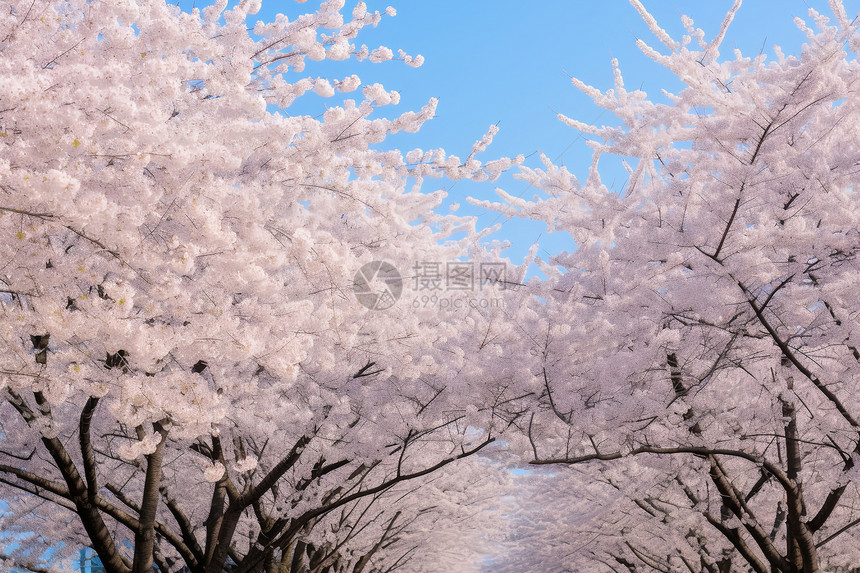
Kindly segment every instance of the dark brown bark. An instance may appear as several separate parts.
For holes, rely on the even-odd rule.
[[[277,546],[283,548],[290,544],[297,533],[311,521],[321,516],[361,498],[367,497],[389,489],[399,483],[409,481],[432,473],[456,461],[476,454],[495,441],[495,438],[489,437],[470,450],[466,450],[457,455],[446,458],[423,470],[408,474],[399,474],[395,477],[384,481],[375,486],[346,495],[337,499],[332,499],[320,507],[307,511],[294,519],[290,523],[273,543]],[[258,568],[263,559],[262,555],[254,559],[245,559],[237,569],[235,573],[250,573]],[[216,571],[207,571],[207,573],[219,573]]]
[[[818,557],[811,532],[803,520],[806,513],[802,493],[802,486],[798,485],[792,490],[787,490],[787,556],[797,570],[801,570],[805,573],[816,573],[819,569]],[[782,416],[788,420],[785,426],[787,477],[796,483],[802,467],[802,460],[798,435],[795,407],[789,402],[783,399],[782,406]],[[789,379],[788,388],[792,391],[792,383]]]
[[[401,514],[398,510],[387,525],[382,535],[376,544],[357,561],[352,573],[363,573],[372,558],[384,544],[391,534],[395,523]]]
[[[95,397],[90,397],[87,401],[81,413],[79,425],[79,441],[83,462],[89,500],[93,502],[97,494],[98,489],[96,473],[96,464],[95,457],[91,441],[90,428],[93,415],[100,399]]]
[[[247,491],[236,499],[231,499],[221,521],[214,550],[211,557],[207,563],[206,573],[218,573],[223,569],[238,521],[243,511],[270,490],[275,484],[299,459],[305,447],[310,440],[310,436],[301,436],[294,445],[289,453],[255,486],[250,487]]]
[[[90,502],[86,485],[73,461],[61,441],[57,438],[43,437],[41,441],[52,458],[66,484],[69,494],[68,499],[75,505],[76,511],[93,546],[108,573],[130,573],[130,564],[122,558],[106,525],[97,507]],[[34,396],[39,407],[39,414],[36,414],[23,397],[11,388],[7,388],[8,400],[30,426],[36,423],[41,416],[51,418],[51,411],[46,399],[39,392],[35,392]]]
[[[154,561],[155,539],[155,527],[156,515],[160,497],[159,489],[161,477],[164,449],[168,432],[166,426],[169,422],[165,420],[153,424],[154,431],[158,433],[161,439],[154,452],[146,456],[147,465],[143,496],[140,508],[138,529],[135,533],[134,559],[132,573],[149,573],[152,569]]]

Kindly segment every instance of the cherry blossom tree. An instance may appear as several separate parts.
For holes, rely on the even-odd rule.
[[[563,572],[584,571],[690,571],[714,573],[745,570],[743,563],[725,540],[708,534],[709,525],[700,513],[680,507],[675,489],[683,470],[677,475],[641,464],[620,465],[613,462],[574,465],[569,470],[533,471],[515,479],[516,485],[505,499],[505,509],[508,519],[504,539],[486,570],[508,573],[532,569]]]
[[[535,219],[573,236],[576,248],[538,263],[548,278],[531,282],[534,316],[528,324],[533,368],[542,388],[521,447],[531,450],[535,465],[589,464],[618,485],[639,466],[663,474],[659,491],[648,493],[655,506],[639,513],[646,526],[618,530],[621,561],[592,566],[619,571],[722,571],[716,562],[727,559],[732,570],[799,572],[850,570],[858,564],[858,457],[860,450],[858,311],[860,212],[856,188],[860,149],[856,144],[860,111],[857,25],[838,0],[830,1],[832,18],[810,10],[808,19],[795,21],[807,40],[800,54],[786,55],[776,48],[776,58],[720,55],[721,42],[741,2],[736,1],[712,40],[684,16],[685,35],[679,41],[663,30],[638,0],[631,0],[659,41],[659,49],[639,40],[642,51],[677,76],[684,88],[655,100],[639,90],[628,90],[615,60],[615,86],[604,92],[575,79],[572,83],[617,117],[618,125],[596,126],[560,116],[591,139],[594,162],[584,182],[545,158],[543,169],[523,169],[522,178],[547,195],[528,201],[500,191],[504,203],[475,202],[507,214]],[[623,160],[630,176],[622,192],[611,192],[600,180],[600,160],[610,154]],[[709,565],[692,560],[689,545],[707,547]]]
[[[405,274],[419,261],[492,260],[475,246],[483,236],[469,219],[434,213],[445,193],[421,191],[425,177],[492,179],[513,163],[505,159],[482,164],[475,158],[492,140],[492,129],[465,159],[417,149],[404,155],[381,145],[389,133],[415,131],[433,115],[436,103],[386,119],[377,109],[398,103],[399,94],[351,75],[333,80],[303,74],[306,61],[351,59],[420,65],[421,57],[355,44],[360,29],[378,24],[383,15],[358,2],[345,16],[343,0],[326,0],[316,12],[253,23],[260,1],[242,0],[229,11],[225,0],[187,14],[161,0],[12,0],[0,16],[0,310],[0,498],[9,502],[0,529],[21,534],[3,557],[14,567],[54,545],[56,559],[89,545],[110,573],[160,571],[363,571],[371,558],[397,564],[392,536],[409,522],[425,528],[416,508],[422,494],[393,495],[457,465],[453,462],[484,452],[517,417],[513,382],[529,370],[502,350],[514,336],[499,325],[502,310],[467,304],[449,315],[395,298],[402,286],[377,260]],[[334,98],[321,118],[289,113],[299,97]],[[473,483],[472,473],[501,471],[492,463],[471,463],[460,483]],[[360,305],[352,291],[359,284],[376,297],[374,304]]]
[[[500,551],[499,543],[507,528],[508,521],[500,516],[503,498],[512,494],[514,485],[512,475],[499,465],[485,458],[471,457],[459,464],[455,472],[438,472],[428,477],[395,487],[377,496],[362,498],[346,509],[328,514],[322,527],[316,530],[326,532],[326,538],[314,551],[320,555],[317,560],[339,561],[343,571],[408,571],[413,572],[456,571],[465,573],[481,571],[486,556]]]

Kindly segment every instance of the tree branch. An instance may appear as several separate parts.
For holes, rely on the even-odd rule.
[[[98,489],[97,482],[95,457],[91,441],[90,430],[92,418],[100,399],[95,397],[89,397],[80,415],[79,428],[79,440],[83,462],[89,500],[92,502],[97,494]]]

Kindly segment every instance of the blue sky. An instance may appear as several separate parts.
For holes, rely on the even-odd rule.
[[[610,114],[601,110],[569,83],[572,75],[602,90],[612,87],[611,57],[618,57],[626,85],[659,97],[660,89],[680,90],[679,82],[635,47],[637,37],[658,48],[663,47],[626,0],[536,0],[532,2],[505,0],[367,0],[369,9],[383,11],[389,3],[397,9],[397,17],[384,19],[377,29],[365,29],[357,41],[372,48],[381,45],[425,56],[425,64],[416,70],[397,62],[367,64],[328,62],[308,66],[305,75],[335,77],[356,72],[365,84],[379,82],[402,93],[399,107],[382,109],[386,115],[418,108],[432,96],[440,99],[437,116],[417,134],[402,134],[385,142],[400,149],[444,147],[449,154],[465,157],[490,124],[499,123],[500,133],[483,158],[533,154],[528,164],[538,165],[538,150],[584,179],[591,161],[590,150],[577,132],[556,120],[557,112],[587,122],[614,123]],[[775,43],[787,54],[798,53],[805,37],[792,21],[796,15],[806,18],[809,6],[830,15],[827,0],[745,0],[722,45],[722,56],[730,56],[734,47],[753,57],[761,50],[772,56]],[[663,28],[678,40],[683,33],[681,13],[690,16],[712,38],[734,0],[642,0]],[[567,234],[547,237],[540,226],[474,210],[460,210],[481,215],[481,223],[505,222],[500,237],[515,243],[509,254],[517,262],[538,238],[548,251],[557,252],[574,246]],[[494,183],[429,181],[427,192],[444,185],[461,205],[466,195],[495,199],[494,187],[528,198],[537,193],[522,182],[506,177]],[[318,0],[298,4],[292,1],[264,0],[262,12],[251,18],[270,20],[278,10],[293,15],[317,8]],[[308,94],[290,112],[317,114],[336,101]],[[603,173],[604,184],[619,191],[624,186],[625,174],[617,168]],[[845,0],[849,18],[859,13],[860,0]],[[347,13],[356,2],[347,0]],[[181,0],[186,10],[191,0]]]

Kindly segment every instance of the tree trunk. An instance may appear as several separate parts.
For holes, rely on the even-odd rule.
[[[132,569],[132,573],[149,573],[153,570],[155,542],[155,523],[160,494],[159,488],[162,470],[163,454],[167,436],[167,429],[163,427],[161,423],[157,422],[153,424],[154,430],[159,434],[161,439],[154,452],[146,456],[147,462],[147,468],[143,496],[139,518],[139,526],[135,534],[134,560]]]

